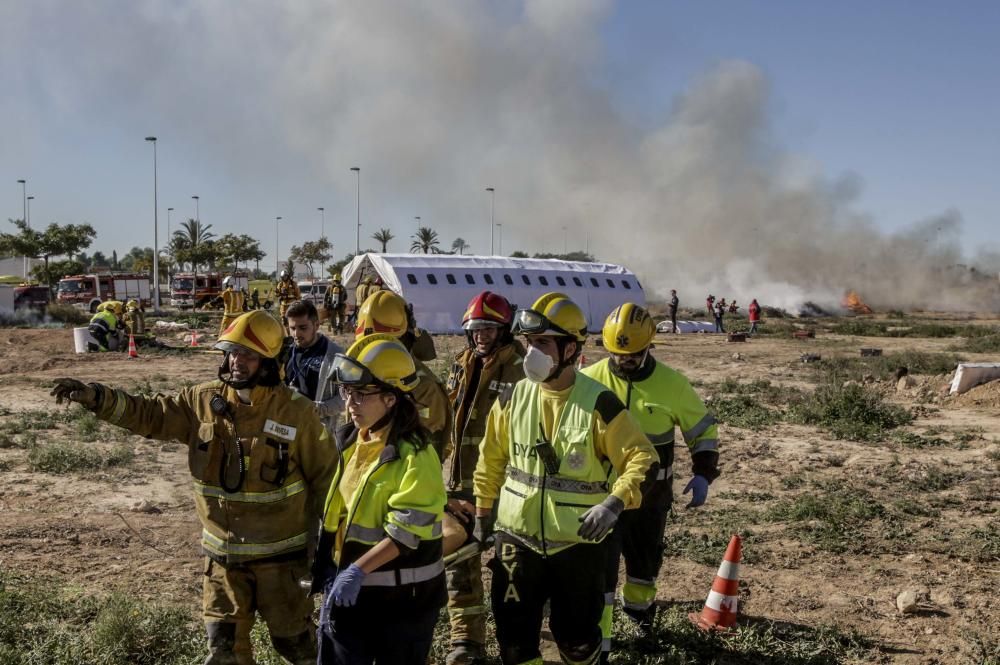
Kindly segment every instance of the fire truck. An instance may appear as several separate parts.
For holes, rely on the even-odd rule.
[[[197,273],[197,285],[195,286],[195,273],[178,273],[173,276],[170,287],[170,302],[171,306],[183,309],[203,307],[207,306],[219,297],[223,291],[222,282],[226,274],[215,272]],[[232,275],[233,279],[233,288],[238,290],[247,288],[248,282],[246,273],[237,273]]]
[[[60,303],[70,304],[94,313],[100,303],[110,300],[126,302],[131,299],[139,300],[145,308],[151,305],[151,281],[148,274],[132,273],[104,273],[67,276],[61,279],[58,284],[56,300]]]

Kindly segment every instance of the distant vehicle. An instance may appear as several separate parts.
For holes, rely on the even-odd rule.
[[[31,284],[23,284],[14,287],[14,306],[15,310],[26,309],[34,310],[42,314],[46,313],[50,300],[50,296],[49,287]]]
[[[115,300],[126,302],[131,299],[140,300],[145,308],[151,305],[151,280],[147,274],[124,274],[104,273],[67,276],[58,282],[56,300],[60,303],[70,304],[94,313],[98,305],[104,301]]]
[[[318,309],[322,308],[323,303],[326,292],[331,283],[330,280],[320,279],[322,280],[304,280],[298,282],[302,300],[312,302]]]
[[[273,299],[274,283],[269,280],[263,279],[249,280],[246,288],[248,296],[252,296],[253,290],[257,289],[260,306],[265,309],[270,309],[273,305]]]
[[[170,286],[170,305],[182,309],[204,307],[220,296],[223,290],[222,281],[227,274],[215,272],[197,273],[197,286],[194,285],[195,273],[178,273],[173,276]],[[246,273],[237,273],[232,275],[234,289],[246,289],[248,280]]]

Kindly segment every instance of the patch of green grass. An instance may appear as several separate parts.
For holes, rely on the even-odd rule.
[[[107,450],[70,442],[53,442],[45,444],[36,444],[30,447],[28,453],[28,459],[30,470],[59,474],[97,470],[130,465],[134,459],[134,451],[129,447],[120,445]]]
[[[742,562],[751,564],[760,562],[760,554],[756,547],[758,540],[754,533],[744,528],[736,531],[719,527],[713,524],[714,530],[710,532],[694,533],[687,529],[668,535],[664,540],[664,557],[682,557],[704,565],[717,566],[722,560],[733,534],[738,532],[742,540]]]
[[[99,434],[103,428],[103,423],[90,411],[84,410],[80,412],[75,424],[76,433],[79,435],[80,440],[88,442],[97,440]]]
[[[963,474],[957,471],[953,471],[943,470],[937,466],[928,466],[922,468],[907,479],[907,485],[911,488],[923,492],[937,492],[946,490],[951,488],[962,478]]]
[[[747,395],[735,395],[731,396],[716,396],[708,407],[716,416],[720,422],[736,427],[758,431],[765,429],[781,421],[782,417],[780,412],[760,404],[754,397]]]
[[[986,336],[976,337],[967,339],[963,342],[954,346],[951,350],[956,351],[972,353],[993,353],[1000,352],[1000,333]]]
[[[614,642],[610,662],[617,665],[757,665],[763,663],[771,665],[831,665],[863,659],[867,660],[879,655],[879,646],[875,641],[855,631],[845,631],[831,626],[814,627],[785,622],[742,618],[732,630],[726,632],[702,631],[692,624],[687,615],[701,610],[701,603],[690,602],[661,608],[657,615],[653,635],[648,638],[638,636],[632,623],[616,609]]]
[[[856,384],[843,385],[827,384],[817,388],[813,394],[801,402],[791,406],[788,417],[794,422],[821,427],[840,439],[858,441],[879,441],[883,439],[887,431],[912,421],[913,416],[904,408],[888,403],[876,392]]]
[[[869,522],[886,515],[885,508],[865,491],[842,486],[833,492],[804,494],[790,500],[783,501],[767,510],[764,515],[765,519],[776,522],[788,522],[793,524],[792,530],[805,542],[812,544],[823,550],[835,553],[843,553],[864,546],[863,530]]]
[[[979,563],[989,563],[1000,562],[1000,521],[994,521],[981,529],[974,529],[967,539],[963,548],[964,554],[973,561]]]
[[[805,474],[801,471],[799,471],[788,475],[782,476],[779,481],[783,488],[787,490],[798,489],[805,485],[807,481]]]
[[[934,447],[941,447],[949,444],[945,439],[935,436],[929,437],[920,435],[913,432],[897,431],[892,434],[891,440],[901,445],[902,447],[912,449],[920,449]]]
[[[847,380],[861,381],[867,376],[880,380],[892,379],[899,368],[906,368],[910,374],[934,375],[952,373],[962,359],[956,355],[945,353],[935,353],[912,351],[897,352],[881,356],[865,357],[860,356],[828,358],[808,365],[825,376],[823,381],[841,383]]]
[[[0,662],[7,665],[196,665],[204,656],[203,638],[199,627],[188,609],[148,602],[124,594],[90,597],[62,588],[51,580],[34,579],[0,569]]]
[[[901,321],[876,321],[868,319],[853,319],[835,323],[830,329],[831,333],[847,335],[877,337],[902,338],[939,338],[962,337],[972,338],[989,336],[997,333],[996,328],[988,326],[966,325],[951,325],[932,322],[926,323],[916,323],[911,320]]]

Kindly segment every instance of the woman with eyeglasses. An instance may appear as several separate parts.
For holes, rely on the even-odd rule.
[[[420,424],[417,408],[410,394],[417,380],[414,362],[404,346],[389,334],[375,334],[358,339],[345,354],[336,355],[333,372],[351,420],[336,431],[341,460],[328,493],[314,572],[314,587],[323,591],[319,631],[319,665],[355,665],[379,663],[426,665],[439,610],[447,600],[442,554],[441,524],[446,498],[439,458],[428,444],[428,433]]]

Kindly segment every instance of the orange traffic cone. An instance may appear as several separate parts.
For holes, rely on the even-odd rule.
[[[741,556],[741,538],[737,535],[733,535],[700,615],[693,613],[689,615],[690,620],[702,630],[726,630],[736,623],[739,583],[739,564]]]
[[[135,340],[134,334],[130,333],[129,337],[128,352],[128,358],[137,358],[139,357]]]
[[[197,338],[198,340],[198,333],[194,331],[192,331],[191,336],[191,342],[190,346],[193,347],[197,347],[198,345]]]

